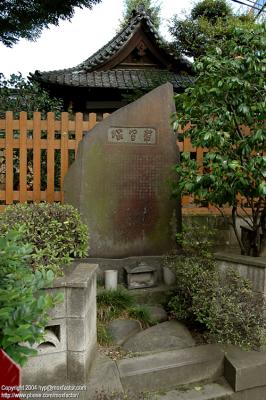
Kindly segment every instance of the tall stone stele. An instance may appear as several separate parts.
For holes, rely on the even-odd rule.
[[[65,202],[74,205],[80,212],[84,222],[88,225],[90,232],[90,256],[97,257],[117,258],[129,256],[158,255],[168,252],[175,246],[175,233],[180,223],[180,205],[171,198],[171,184],[176,178],[172,167],[180,160],[175,136],[170,124],[170,116],[175,110],[172,85],[168,83],[155,89],[134,102],[118,110],[99,123],[84,137],[79,146],[77,157],[67,173],[64,184]]]

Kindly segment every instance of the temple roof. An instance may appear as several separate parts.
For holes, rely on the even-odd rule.
[[[43,72],[37,71],[29,77],[33,79],[45,84],[75,87],[116,88],[122,89],[145,88],[152,86],[152,80],[158,80],[161,74],[168,70],[169,74],[168,80],[172,83],[175,89],[179,88],[184,88],[192,82],[192,77],[188,76],[191,70],[191,65],[186,59],[176,56],[170,51],[167,43],[160,37],[149,16],[142,7],[134,12],[127,26],[120,31],[116,36],[100,49],[87,59],[75,67],[66,69]],[[145,55],[146,48],[149,55],[148,62],[144,63],[134,64],[134,62],[125,62],[134,50],[137,44],[139,54]]]
[[[39,80],[49,82],[52,84],[74,87],[109,88],[130,89],[149,88],[154,86],[153,82],[163,83],[166,81],[161,78],[165,76],[165,70],[158,70],[147,73],[147,71],[138,69],[132,70],[117,70],[99,71],[87,72],[65,71],[64,72],[60,71],[44,72],[39,75]],[[167,77],[167,81],[171,82],[176,90],[177,89],[186,87],[192,83],[193,79],[188,75],[169,73]],[[38,76],[38,72],[36,72],[34,77]]]

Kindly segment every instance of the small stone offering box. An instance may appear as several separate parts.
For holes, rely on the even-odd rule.
[[[157,278],[156,273],[156,269],[150,266],[144,262],[139,263],[141,264],[130,266],[125,266],[124,268],[126,275],[126,280],[128,288],[129,289],[143,288],[152,287],[156,285]]]

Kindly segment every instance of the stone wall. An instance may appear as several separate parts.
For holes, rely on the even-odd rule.
[[[253,257],[227,253],[216,253],[215,256],[219,270],[223,272],[231,268],[239,273],[242,277],[247,278],[251,282],[254,292],[266,295],[266,257]]]
[[[98,266],[94,264],[81,263],[65,268],[65,276],[56,280],[52,288],[46,290],[52,294],[60,292],[64,294],[64,302],[56,306],[52,311],[50,321],[46,329],[47,333],[44,342],[35,346],[39,354],[31,358],[22,370],[22,384],[29,385],[57,385],[70,383],[75,384],[85,384],[88,378],[89,370],[95,354],[97,341],[96,326],[96,273]]]

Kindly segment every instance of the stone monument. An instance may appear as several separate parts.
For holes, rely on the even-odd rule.
[[[73,205],[79,210],[85,223],[89,226],[90,234],[90,256],[95,257],[117,258],[131,256],[158,255],[163,254],[174,247],[174,240],[180,207],[175,200],[171,199],[171,182],[176,178],[172,168],[179,160],[176,138],[170,124],[170,116],[175,110],[172,85],[168,83],[155,89],[134,102],[118,110],[96,125],[83,139],[80,143],[76,160],[71,166],[65,178],[64,186],[65,196],[65,202]]]

